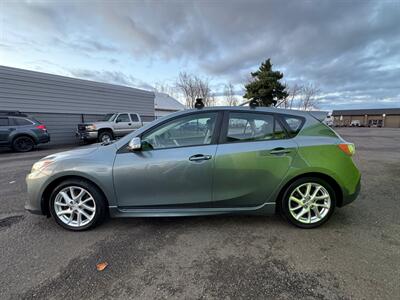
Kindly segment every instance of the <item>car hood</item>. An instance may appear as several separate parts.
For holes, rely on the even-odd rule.
[[[88,155],[93,152],[97,151],[101,146],[100,144],[96,144],[88,146],[81,148],[75,149],[57,153],[42,158],[42,160],[49,159],[56,161],[68,158],[82,156]]]

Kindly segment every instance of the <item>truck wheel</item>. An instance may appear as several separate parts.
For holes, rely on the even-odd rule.
[[[113,138],[113,136],[111,132],[107,131],[103,131],[99,133],[98,140],[100,142],[110,142]]]

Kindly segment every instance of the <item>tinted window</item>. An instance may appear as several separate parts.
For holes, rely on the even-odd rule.
[[[32,125],[33,123],[30,121],[26,119],[20,118],[13,118],[14,122],[15,125],[20,126]]]
[[[286,137],[284,131],[277,120],[276,121],[273,115],[256,113],[229,113],[229,120],[227,136],[227,142],[257,141],[265,140],[278,139],[282,139]]]
[[[8,126],[9,125],[8,118],[0,118],[0,126]]]
[[[160,149],[165,148],[189,146],[211,144],[212,138],[214,132],[217,115],[217,113],[203,113],[201,114],[196,114],[178,118],[166,123],[155,129],[155,130],[145,134],[142,138],[146,149],[146,145],[151,149]]]
[[[295,135],[296,134],[300,131],[303,121],[303,119],[298,117],[288,116],[284,116],[283,114],[282,118],[286,123],[288,128],[290,131],[291,135]]]
[[[117,120],[115,121],[120,122],[130,122],[128,115],[129,114],[120,114],[117,118]]]
[[[135,114],[130,114],[130,115],[132,122],[139,122],[139,119],[137,115]]]

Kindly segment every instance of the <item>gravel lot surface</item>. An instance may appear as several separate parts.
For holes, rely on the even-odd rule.
[[[43,156],[63,150],[46,148],[26,154],[12,153],[6,150],[0,150],[0,299],[65,298],[118,298],[122,299],[199,298],[213,299],[230,298],[264,299],[268,298],[291,299],[307,298],[312,299],[400,299],[400,129],[344,128],[337,131],[346,139],[356,144],[357,150],[355,161],[362,173],[362,189],[358,200],[346,207],[337,210],[330,221],[322,227],[314,230],[302,230],[289,225],[278,216],[215,216],[211,217],[114,219],[91,231],[76,233],[64,230],[51,219],[26,213],[23,208],[26,197],[25,177],[34,162]],[[102,272],[96,271],[96,263],[107,261],[109,266]]]

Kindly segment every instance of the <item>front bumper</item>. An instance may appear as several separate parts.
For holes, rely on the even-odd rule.
[[[76,131],[76,137],[77,137],[82,140],[94,140],[98,138],[98,132],[96,131]]]
[[[49,178],[48,174],[40,172],[34,172],[36,173],[31,173],[27,175],[26,180],[28,196],[27,202],[26,200],[24,208],[31,213],[35,214],[44,215],[46,214],[44,204],[42,200],[42,197],[47,181]]]

